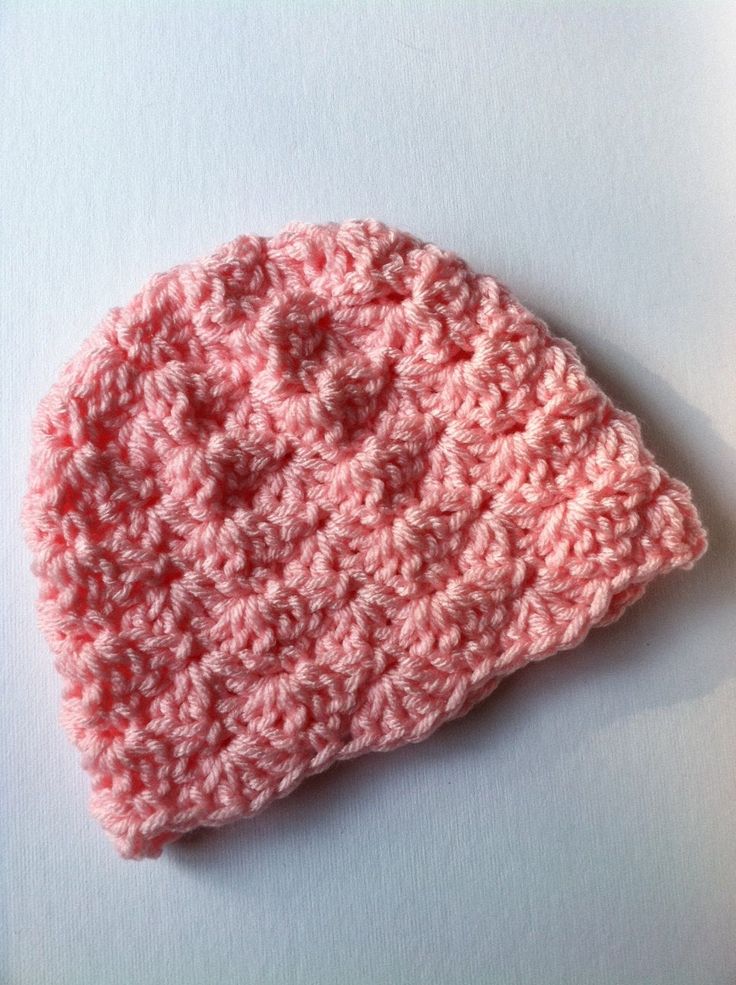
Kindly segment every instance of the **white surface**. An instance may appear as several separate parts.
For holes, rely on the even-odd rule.
[[[736,608],[734,604],[736,233],[736,10],[733,4],[315,4],[15,4],[0,13],[2,408],[2,716],[1,981],[13,985],[473,985],[479,983],[563,985],[732,985],[736,979]],[[56,721],[59,687],[32,611],[35,588],[17,518],[25,477],[30,416],[59,369],[110,305],[125,302],[150,273],[202,254],[241,232],[273,233],[292,218],[319,221],[371,215],[458,251],[479,270],[497,274],[558,333],[573,339],[593,376],[642,420],[645,438],[664,466],[691,485],[712,544],[695,569],[661,578],[615,626],[593,632],[581,647],[515,674],[486,702],[424,743],[334,767],[253,820],[186,840],[152,862],[122,862],[86,810],[87,782]]]

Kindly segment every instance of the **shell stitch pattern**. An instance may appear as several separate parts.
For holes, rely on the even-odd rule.
[[[578,645],[592,628],[613,622],[661,573],[693,566],[708,544],[688,488],[659,467],[644,445],[636,417],[617,408],[587,374],[572,343],[557,338],[494,277],[474,274],[459,257],[371,219],[319,225],[292,223],[274,237],[241,236],[204,259],[155,275],[127,306],[111,310],[39,405],[22,519],[39,581],[38,616],[64,682],[62,721],[92,780],[91,809],[126,858],[154,857],[184,832],[252,815],[335,761],[419,741],[490,694],[502,678],[527,663]]]

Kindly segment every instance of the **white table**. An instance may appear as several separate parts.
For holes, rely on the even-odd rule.
[[[734,587],[736,456],[736,13],[733,4],[405,3],[15,3],[0,15],[0,296],[2,339],[2,613],[0,628],[3,721],[0,930],[0,981],[18,985],[730,985],[736,980],[736,610]],[[372,215],[460,253],[478,270],[498,275],[557,332],[574,341],[593,376],[642,421],[645,439],[665,467],[691,485],[712,545],[696,568],[664,577],[613,627],[593,631],[582,646],[513,675],[487,702],[420,745],[352,761],[313,779],[255,819],[188,840],[152,862],[122,862],[86,809],[87,779],[56,721],[60,688],[33,614],[34,583],[17,516],[26,476],[29,418],[58,371],[110,306],[126,302],[150,273],[199,256],[243,231],[270,235],[291,219],[320,221]]]

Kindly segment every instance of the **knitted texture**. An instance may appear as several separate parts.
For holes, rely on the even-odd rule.
[[[111,310],[43,399],[35,420],[23,522],[40,585],[37,612],[63,682],[62,721],[92,779],[91,808],[124,858],[153,857],[186,831],[250,816],[336,761],[421,740],[489,695],[501,679],[527,663],[575,646],[595,627],[612,623],[658,574],[694,565],[708,542],[687,487],[654,463],[634,416],[617,408],[588,376],[572,343],[554,336],[496,278],[474,274],[458,256],[377,222],[358,220],[324,225],[291,224],[275,237],[241,236],[202,260],[154,276],[127,306]]]

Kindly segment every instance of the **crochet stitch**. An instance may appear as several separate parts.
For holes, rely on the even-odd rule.
[[[91,808],[124,858],[154,857],[184,832],[252,815],[336,761],[421,740],[489,695],[504,677],[526,664],[579,644],[593,627],[612,623],[660,573],[694,566],[708,540],[686,486],[655,464],[633,415],[617,408],[586,373],[574,345],[552,333],[493,276],[474,274],[458,256],[373,220],[317,225],[293,223],[272,238],[242,235],[204,259],[155,275],[127,306],[112,309],[41,402],[36,418],[23,522],[39,582],[38,615],[63,681],[62,721],[92,779]]]

